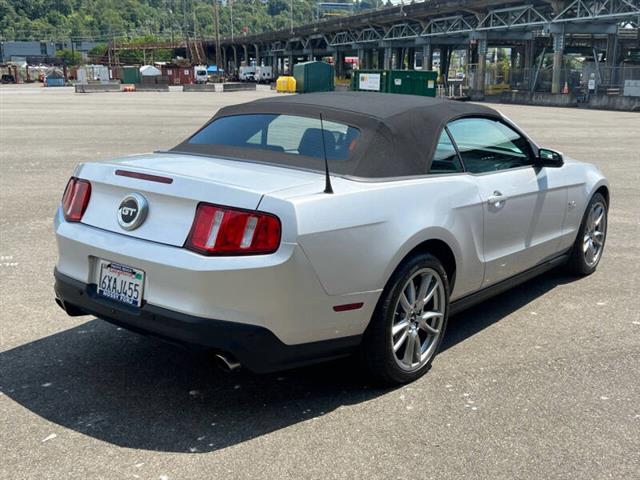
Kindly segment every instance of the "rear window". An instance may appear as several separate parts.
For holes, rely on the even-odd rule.
[[[215,145],[272,151],[294,156],[324,158],[322,141],[323,137],[320,119],[294,115],[272,114],[247,114],[217,118],[189,139],[188,143],[195,145]],[[358,129],[345,124],[324,120],[324,142],[328,160],[335,161],[346,161],[355,147],[359,134]]]

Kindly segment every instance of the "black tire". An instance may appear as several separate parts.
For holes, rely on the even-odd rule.
[[[432,255],[424,253],[416,255],[404,261],[393,274],[386,286],[381,296],[370,323],[364,335],[360,350],[361,361],[368,372],[376,383],[387,385],[395,385],[409,383],[419,378],[429,370],[432,362],[437,354],[446,330],[449,308],[449,284],[447,274],[440,261]],[[443,287],[442,294],[444,298],[443,314],[439,337],[434,341],[433,352],[424,365],[414,371],[408,371],[403,369],[398,365],[392,343],[391,331],[394,321],[396,308],[404,287],[413,276],[422,269],[429,269],[435,272],[439,277]]]
[[[591,199],[585,210],[576,239],[573,246],[567,265],[567,269],[570,273],[581,276],[586,276],[592,274],[596,269],[601,259],[606,240],[608,224],[608,205],[604,196],[599,193],[595,193]],[[589,226],[589,216],[596,204],[601,204],[604,208],[604,222],[602,243],[600,252],[595,263],[590,265],[587,261],[584,251],[584,239],[588,232]]]

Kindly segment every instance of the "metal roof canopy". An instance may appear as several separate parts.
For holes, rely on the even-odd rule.
[[[640,0],[577,0],[561,2],[538,0],[529,3],[513,2],[505,6],[505,2],[490,0],[477,1],[434,0],[408,5],[401,5],[308,24],[289,30],[282,30],[233,39],[227,38],[221,40],[221,45],[264,45],[270,53],[294,51],[293,44],[298,43],[306,50],[311,39],[324,39],[325,47],[329,49],[342,46],[365,48],[365,46],[387,46],[380,42],[414,41],[418,43],[439,42],[452,36],[479,36],[483,33],[512,32],[541,30],[549,33],[562,25],[567,34],[570,30],[576,33],[611,33],[618,23],[625,23],[637,27],[640,22]],[[557,6],[555,11],[552,3]]]

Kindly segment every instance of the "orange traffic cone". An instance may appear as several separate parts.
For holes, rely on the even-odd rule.
[[[562,94],[568,94],[569,92],[568,82],[565,82],[564,86],[562,90]]]

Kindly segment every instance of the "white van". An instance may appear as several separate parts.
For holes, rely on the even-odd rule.
[[[270,66],[261,66],[256,68],[255,75],[255,80],[259,83],[270,83],[273,79],[273,68]]]
[[[208,79],[207,67],[202,65],[199,65],[194,67],[194,83],[198,84],[202,84],[207,83]]]

